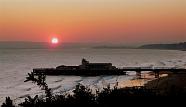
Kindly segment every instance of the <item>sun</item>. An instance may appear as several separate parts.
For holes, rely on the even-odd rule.
[[[59,41],[58,38],[55,37],[51,39],[51,43],[54,44],[58,44]]]

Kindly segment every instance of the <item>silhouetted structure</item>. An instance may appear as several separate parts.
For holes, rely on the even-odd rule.
[[[86,76],[103,75],[124,75],[127,73],[122,71],[124,70],[114,67],[116,66],[112,66],[112,63],[91,63],[85,59],[82,59],[82,64],[78,66],[68,66],[62,65],[55,68],[39,68],[33,69],[33,73],[36,75],[42,74],[49,75],[82,75]]]
[[[91,63],[85,59],[82,59],[82,64],[78,66],[68,66],[62,65],[55,68],[39,68],[33,69],[33,71],[34,75],[38,75],[42,74],[47,75],[72,75],[85,76],[89,76],[106,75],[124,75],[127,73],[125,72],[130,72],[134,71],[139,78],[141,78],[141,72],[145,71],[149,71],[154,72],[155,78],[159,78],[159,76],[160,72],[165,71],[167,72],[178,73],[181,71],[185,71],[186,73],[186,69],[185,68],[167,67],[129,67],[117,68],[114,66],[112,66],[112,63]]]

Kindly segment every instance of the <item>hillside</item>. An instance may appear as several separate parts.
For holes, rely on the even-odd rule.
[[[139,49],[163,49],[176,50],[186,50],[186,42],[184,42],[182,43],[168,44],[149,44],[140,46]]]

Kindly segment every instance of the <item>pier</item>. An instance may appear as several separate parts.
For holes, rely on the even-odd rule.
[[[136,72],[136,76],[140,78],[141,78],[141,73],[144,72],[153,72],[155,77],[155,78],[159,78],[160,72],[165,72],[176,73],[185,72],[186,74],[186,69],[184,68],[169,67],[124,67],[119,69],[122,69],[123,72]]]
[[[91,76],[108,75],[126,75],[127,72],[136,72],[136,77],[137,75],[140,79],[141,77],[142,72],[146,71],[151,72],[153,72],[155,76],[155,78],[159,78],[160,72],[168,72],[177,73],[181,71],[182,72],[186,72],[186,70],[185,68],[169,67],[127,67],[117,68],[117,67],[112,65],[112,63],[91,63],[85,59],[82,59],[81,65],[75,66],[70,66],[62,65],[58,66],[55,68],[37,68],[33,69],[33,73],[36,75],[41,75],[39,74],[48,75],[66,75],[83,76]]]
[[[47,75],[66,75],[83,76],[90,76],[107,75],[126,75],[127,72],[136,72],[136,76],[139,78],[141,78],[142,71],[143,72],[153,72],[155,77],[155,78],[159,78],[161,72],[165,72],[176,73],[185,72],[186,74],[186,69],[184,68],[167,67],[153,67],[155,68],[147,67],[122,67],[124,68],[119,68],[112,70],[92,70],[88,69],[80,70],[76,69],[72,70],[73,69],[69,70],[70,69],[66,70],[53,68],[39,68],[33,69],[33,73],[36,75],[42,74]]]

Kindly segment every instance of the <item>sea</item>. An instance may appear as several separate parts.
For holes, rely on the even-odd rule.
[[[25,79],[28,73],[32,71],[33,68],[54,68],[60,65],[80,65],[82,58],[84,58],[91,62],[108,62],[119,68],[126,67],[141,67],[139,66],[148,67],[175,67],[186,68],[186,51],[170,50],[163,50],[141,49],[105,49],[86,47],[77,47],[75,48],[62,48],[58,49],[52,48],[49,49],[45,48],[21,48],[17,49],[11,48],[7,48],[0,49],[0,104],[5,100],[5,97],[10,96],[13,100],[18,102],[30,95],[33,96],[37,94],[42,95],[44,93],[37,85],[30,82],[24,82]],[[52,92],[56,94],[59,93],[63,93],[72,91],[75,87],[79,83],[92,88],[93,89],[101,89],[109,85],[114,85],[117,83],[122,83],[123,87],[126,81],[131,80],[135,78],[135,72],[133,73],[128,73],[128,75],[118,76],[98,76],[94,77],[72,76],[46,76],[47,83],[52,90]],[[134,83],[126,83],[129,85]]]

